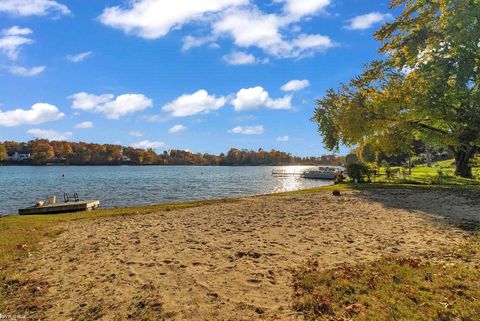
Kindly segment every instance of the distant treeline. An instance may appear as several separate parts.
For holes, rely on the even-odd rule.
[[[81,142],[53,141],[38,139],[26,143],[11,141],[0,142],[0,162],[4,164],[25,164],[40,165],[55,164],[78,165],[198,165],[222,165],[226,166],[233,165],[341,165],[345,158],[334,155],[326,155],[319,157],[299,157],[283,152],[274,150],[266,151],[261,148],[257,151],[232,148],[225,154],[216,155],[197,153],[181,150],[171,150],[158,154],[152,149],[142,149],[117,145],[88,143]]]

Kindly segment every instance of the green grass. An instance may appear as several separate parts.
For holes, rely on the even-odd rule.
[[[379,169],[379,176],[375,177],[372,181],[378,183],[387,183],[404,184],[402,183],[429,185],[456,185],[460,186],[465,185],[480,185],[480,168],[476,167],[472,169],[473,178],[469,179],[463,178],[455,175],[454,160],[447,160],[445,161],[440,161],[429,167],[425,165],[420,165],[412,168],[411,173],[406,169],[399,167],[390,167],[395,173],[394,177],[389,179],[386,174],[386,168],[383,167]]]
[[[305,320],[348,320],[361,321],[374,320],[383,321],[398,320],[413,321],[417,320],[452,321],[476,321],[480,315],[480,255],[478,246],[480,237],[476,236],[471,238],[466,245],[433,258],[426,259],[393,257],[362,265],[344,265],[328,271],[323,271],[318,268],[318,262],[312,262],[293,272],[293,309],[305,316]]]

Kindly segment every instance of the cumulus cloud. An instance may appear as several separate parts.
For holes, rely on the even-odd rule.
[[[19,16],[42,16],[54,13],[59,14],[66,15],[71,13],[68,7],[54,0],[0,0],[0,12],[4,12],[12,15]]]
[[[158,0],[136,0],[123,7],[117,6],[106,8],[100,16],[100,20],[103,24],[146,39],[156,39],[166,36],[172,29],[180,29],[183,25],[194,22],[198,25],[205,25],[209,28],[201,28],[203,34],[199,36],[185,36],[182,50],[187,50],[191,48],[213,43],[221,37],[230,37],[236,46],[241,48],[258,47],[268,54],[280,58],[298,58],[331,48],[336,44],[328,37],[320,34],[296,35],[296,30],[291,25],[297,25],[305,20],[307,16],[311,16],[323,11],[330,4],[330,0],[275,0],[283,6],[279,13],[266,13],[251,1],[247,0],[218,0],[198,1],[180,0],[173,2]]]
[[[259,135],[264,133],[264,128],[262,125],[259,125],[255,126],[248,126],[244,127],[242,126],[238,126],[230,130],[229,129],[229,133],[239,134],[248,135]]]
[[[35,128],[27,131],[27,132],[37,138],[43,139],[47,139],[51,141],[61,141],[68,140],[74,135],[70,132],[60,132],[53,130],[47,130]]]
[[[30,68],[28,68],[20,66],[13,66],[9,67],[9,72],[14,75],[26,77],[32,77],[37,75],[45,71],[46,67],[44,66],[37,66]]]
[[[256,47],[261,49],[269,55],[280,58],[296,58],[313,54],[315,52],[327,50],[335,45],[333,41],[327,36],[316,34],[303,34],[299,36],[285,34],[284,30],[297,20],[286,17],[273,14],[266,14],[255,7],[253,8],[247,8],[233,9],[229,11],[219,20],[213,24],[213,33],[218,36],[226,35],[232,38],[235,45],[242,48]]]
[[[75,63],[81,62],[93,54],[92,53],[91,51],[87,51],[89,52],[84,52],[72,55],[68,55],[66,56],[67,60],[68,60]]]
[[[12,28],[2,30],[0,40],[0,50],[11,60],[17,60],[20,50],[24,45],[30,44],[34,41],[27,36],[33,33],[31,29],[25,28],[21,28],[17,26],[10,27]]]
[[[393,18],[392,14],[383,14],[379,12],[373,12],[363,15],[357,16],[350,20],[348,26],[346,26],[347,29],[356,30],[363,30],[368,29],[374,26],[375,24],[382,23]]]
[[[76,129],[88,129],[93,128],[93,123],[90,121],[85,121],[80,123],[75,126]]]
[[[198,114],[205,114],[217,110],[221,108],[225,105],[227,101],[225,97],[218,97],[218,98],[214,95],[209,95],[207,91],[202,89],[192,94],[185,94],[179,97],[173,101],[163,106],[162,110],[169,113],[174,117],[183,117],[192,116]]]
[[[179,28],[183,25],[189,22],[205,19],[206,15],[218,12],[230,7],[248,3],[248,0],[210,0],[204,1],[178,0],[173,2],[161,0],[139,0],[129,2],[129,6],[125,8],[118,6],[106,8],[100,16],[100,21],[104,24],[122,30],[127,33],[132,33],[147,39],[156,39],[165,36],[172,28]]]
[[[252,88],[242,89],[238,91],[235,97],[232,101],[235,111],[241,111],[258,109],[262,107],[272,109],[291,109],[291,101],[292,97],[288,95],[281,98],[276,99],[272,99],[267,91],[262,87],[258,86]]]
[[[149,149],[155,149],[167,147],[166,146],[165,142],[157,141],[144,140],[133,144],[133,145],[136,148]]]
[[[142,137],[144,135],[143,132],[139,131],[129,131],[129,135],[135,137]]]
[[[258,63],[257,59],[254,55],[243,52],[240,52],[236,51],[224,56],[223,55],[223,60],[226,64],[231,65],[250,65]]]
[[[288,82],[281,87],[281,90],[285,92],[290,92],[302,90],[310,86],[310,82],[307,80],[292,80]]]
[[[9,36],[24,36],[32,34],[33,32],[31,29],[27,28],[22,28],[18,26],[14,26],[8,29],[4,29],[2,32],[2,35]]]
[[[24,109],[18,109],[6,111],[0,111],[0,126],[11,127],[28,124],[30,125],[35,124],[39,124],[51,121],[54,121],[62,118],[66,115],[60,112],[56,106],[45,103],[37,103],[32,106],[31,109],[26,110]]]
[[[279,142],[285,142],[289,141],[289,136],[286,135],[284,136],[277,137],[276,141],[277,140]]]
[[[117,119],[128,114],[145,110],[153,105],[153,101],[142,94],[124,94],[116,97],[111,94],[97,95],[81,92],[68,97],[72,100],[72,109],[102,113],[109,119]]]
[[[301,17],[315,14],[324,10],[332,2],[329,0],[285,0],[284,11],[289,15],[295,17]]]
[[[180,125],[175,125],[168,130],[168,133],[172,134],[177,133],[178,133],[187,129],[187,127],[183,125],[178,124]]]

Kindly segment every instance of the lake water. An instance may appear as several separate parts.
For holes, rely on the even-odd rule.
[[[58,200],[63,201],[63,192],[73,193],[77,192],[81,199],[99,199],[102,207],[116,207],[210,199],[264,194],[302,189],[331,184],[331,181],[311,180],[295,177],[275,177],[271,175],[272,169],[286,169],[290,171],[299,171],[308,167],[302,166],[250,167],[158,166],[59,166],[42,167],[20,166],[0,166],[0,214],[16,213],[19,208],[31,206],[38,200],[46,199],[48,195],[56,194]]]

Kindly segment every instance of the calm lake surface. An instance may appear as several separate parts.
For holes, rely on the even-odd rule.
[[[77,192],[81,199],[99,199],[102,207],[119,207],[149,204],[166,203],[253,195],[296,190],[332,184],[332,181],[312,180],[305,179],[298,177],[275,177],[271,175],[272,169],[286,169],[290,171],[300,171],[310,167],[306,166],[227,167],[185,166],[58,166],[42,167],[20,166],[2,166],[0,170],[0,214],[8,214],[17,213],[18,208],[32,206],[36,201],[46,199],[48,195],[57,195],[57,201],[63,201],[63,192],[73,193]]]

